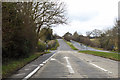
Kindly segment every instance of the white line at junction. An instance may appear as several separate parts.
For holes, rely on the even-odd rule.
[[[98,65],[91,63],[90,64],[102,70],[103,71],[110,73],[113,73],[103,68],[98,66]]]

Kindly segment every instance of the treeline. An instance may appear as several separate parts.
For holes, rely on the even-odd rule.
[[[52,29],[48,27],[49,28],[46,27],[42,29],[41,29],[40,33],[38,37],[39,37],[37,49],[37,51],[41,52],[45,50],[49,50],[48,49],[50,50],[55,47],[58,43],[56,39],[57,39],[57,36],[54,34],[53,36],[53,30]]]
[[[65,4],[61,2],[58,2],[42,0],[41,2],[35,2],[37,3],[29,2],[18,2],[14,3],[10,2],[9,3],[5,2],[2,3],[2,55],[3,63],[9,61],[9,59],[17,59],[27,57],[32,54],[36,51],[37,51],[40,38],[40,35],[44,32],[41,32],[41,29],[44,27],[51,27],[57,24],[62,24],[66,23],[66,18],[64,14],[65,10],[64,8]],[[50,38],[52,33],[52,32],[48,31],[49,35]],[[50,30],[52,29],[47,29]],[[44,44],[44,41],[43,42]]]
[[[119,44],[119,39],[117,38],[120,38],[120,35],[118,31],[119,29],[118,30],[119,27],[117,23],[116,23],[114,27],[111,29],[107,30],[100,35],[99,39],[100,47],[106,49],[106,50],[110,50],[119,51],[120,53],[119,46],[118,48]]]
[[[86,35],[88,36],[79,35],[76,31],[72,36],[72,34],[68,32],[63,36],[64,38],[65,39],[69,41],[72,40],[82,43],[86,45],[92,46],[93,47],[102,48],[106,50],[120,51],[119,48],[119,40],[120,36],[119,31],[118,21],[117,20],[114,26],[112,26],[114,27],[105,31],[100,31],[102,30],[95,29],[92,31],[90,31],[86,32]]]
[[[93,39],[95,40],[91,41],[98,45],[99,46],[95,46],[101,48],[102,48],[106,50],[110,50],[113,51],[111,50],[115,51],[119,51],[119,47],[118,46],[119,42],[118,38],[120,37],[119,33],[119,29],[118,22],[116,19],[116,22],[113,27],[114,28],[107,29],[104,31],[98,30],[96,29],[92,31],[86,32],[88,35],[87,35],[90,39],[90,35],[91,36],[95,37]],[[94,32],[94,35],[91,34],[93,34]],[[90,34],[88,34],[89,32]]]
[[[82,43],[86,45],[90,45],[91,46],[96,47],[96,44],[92,42],[89,38],[90,37],[82,36],[84,35],[80,35],[76,32],[72,35],[71,33],[67,32],[63,37],[64,39],[68,41],[72,40]]]

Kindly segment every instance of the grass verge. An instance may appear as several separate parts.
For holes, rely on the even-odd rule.
[[[102,48],[100,48],[88,46],[89,47],[99,50],[105,50]]]
[[[59,47],[59,43],[57,39],[56,41],[56,43],[55,47],[54,47],[49,50],[57,50],[57,47]]]
[[[2,77],[5,78],[6,78],[14,73],[18,70],[23,67],[30,62],[36,59],[41,55],[44,54],[49,53],[51,52],[47,52],[39,53],[40,52],[33,54],[27,58],[16,60],[9,60],[9,63],[5,64],[2,65]]]
[[[75,47],[74,47],[72,43],[65,40],[64,41],[74,50],[79,50]]]
[[[87,51],[78,51],[81,53],[92,54],[93,55],[102,57],[107,58],[118,61],[120,61],[120,54],[116,53],[111,53],[105,52],[93,51],[85,50]]]

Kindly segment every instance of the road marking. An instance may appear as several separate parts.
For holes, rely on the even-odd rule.
[[[50,60],[57,60],[55,58],[51,58]]]
[[[56,53],[53,54],[53,55],[43,62],[43,64],[39,64],[37,68],[35,69],[25,77],[21,80],[27,80],[39,70],[46,62],[47,64],[47,61],[51,59]]]
[[[48,61],[44,61],[43,64],[46,64],[47,62]]]
[[[86,75],[80,75],[84,78],[88,78],[88,76]]]
[[[24,75],[26,73],[23,73],[15,75],[16,76]]]
[[[69,57],[65,57],[67,56],[63,57],[66,59],[68,69],[70,73],[75,73],[69,61],[68,60]]]
[[[21,80],[27,80],[28,79],[35,73],[39,70],[40,66],[39,66],[29,74],[23,79]]]
[[[53,54],[53,55],[43,62],[43,64],[46,64],[48,60],[49,61],[56,53]]]
[[[63,66],[67,66],[54,58],[51,58],[51,60],[55,61],[63,65]]]
[[[40,64],[40,66],[43,66],[45,64]]]
[[[102,70],[103,71],[110,73],[113,73],[109,71],[96,65],[97,64],[89,63],[92,65]]]

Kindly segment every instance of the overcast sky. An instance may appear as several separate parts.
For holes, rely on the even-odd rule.
[[[61,36],[62,36],[67,32],[74,33],[76,31],[80,34],[86,35],[86,31],[92,31],[94,29],[105,30],[105,29],[113,27],[113,26],[115,22],[115,20],[118,16],[118,3],[120,0],[62,0],[66,3],[67,11],[67,16],[69,17],[68,22],[69,22],[68,25],[60,25],[56,27],[53,28],[54,33],[56,33]]]

